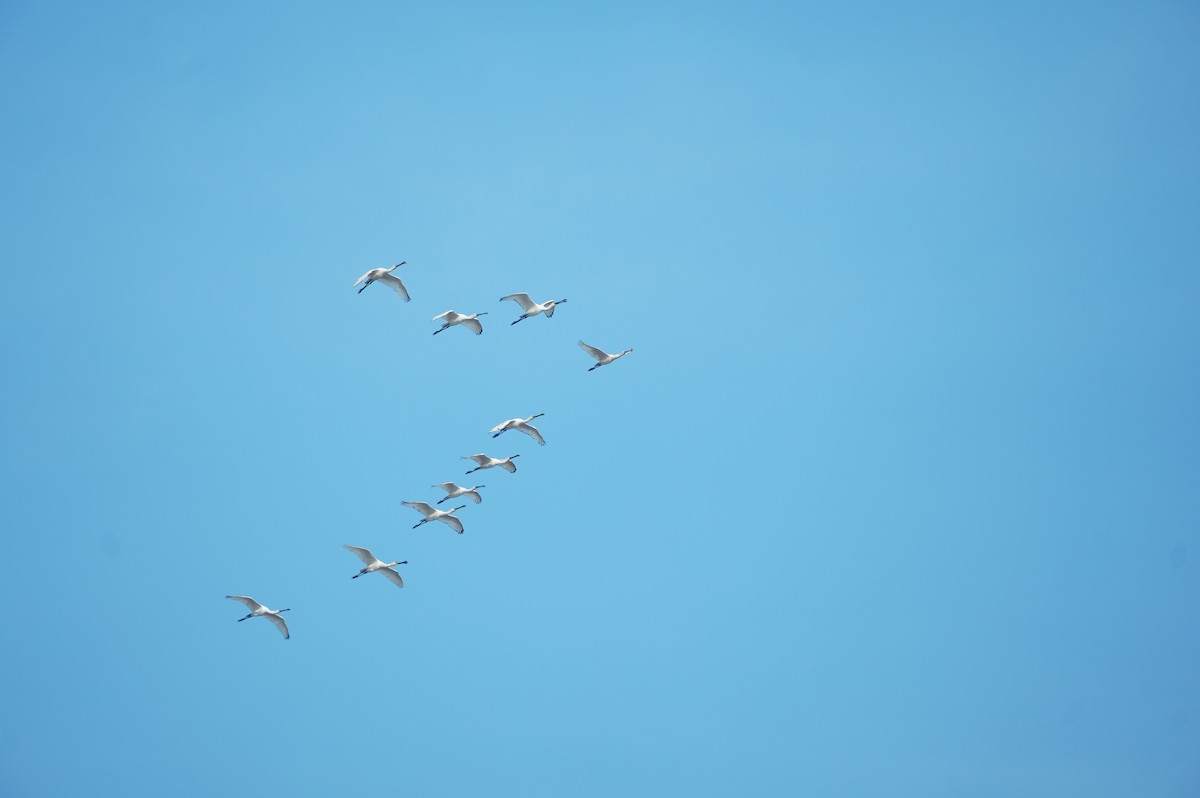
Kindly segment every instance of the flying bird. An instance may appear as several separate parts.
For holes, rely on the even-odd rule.
[[[465,509],[465,505],[454,508],[448,511],[441,511],[424,502],[405,502],[403,504],[410,507],[425,516],[423,520],[414,525],[414,529],[430,521],[441,521],[451,527],[455,532],[462,534],[464,530],[461,521],[452,514],[459,509]]]
[[[476,454],[460,458],[473,460],[477,463],[477,467],[467,472],[469,474],[482,469],[487,469],[499,466],[510,473],[515,473],[517,469],[516,465],[512,461],[520,455],[514,455],[508,458],[502,459],[492,458],[485,454]]]
[[[624,356],[635,351],[631,348],[616,354],[609,354],[595,347],[589,345],[580,340],[577,344],[593,358],[598,362],[587,370],[592,371],[601,366],[607,365]]]
[[[264,617],[274,625],[286,639],[290,639],[290,634],[286,623],[280,616],[281,612],[291,611],[288,609],[272,610],[248,596],[239,596],[227,595],[226,599],[239,601],[252,611],[238,620],[240,622],[253,617]]]
[[[544,303],[535,303],[527,293],[517,293],[500,298],[500,301],[513,300],[521,306],[523,313],[513,324],[543,312],[548,318],[553,316],[556,305],[567,303],[567,299],[551,300]]]
[[[362,293],[368,286],[375,282],[381,282],[389,286],[398,293],[401,299],[406,302],[410,301],[410,296],[403,283],[399,278],[390,273],[407,262],[401,262],[389,268],[381,268],[373,269],[365,273],[355,282],[355,286],[363,284],[358,293]]]
[[[470,315],[459,314],[452,309],[432,318],[433,321],[444,320],[442,327],[432,333],[435,335],[447,329],[452,326],[461,325],[473,331],[476,335],[480,335],[483,331],[482,324],[478,321],[478,317],[484,315],[488,315],[487,312],[478,313]]]
[[[470,488],[463,487],[451,482],[431,486],[443,489],[448,494],[444,497],[435,503],[440,504],[445,501],[462,496],[467,496],[476,504],[481,503],[481,497],[477,490],[487,486],[481,485],[477,485]]]
[[[348,545],[344,545],[344,548],[352,552],[366,565],[359,573],[351,578],[355,579],[368,573],[379,572],[391,582],[401,589],[405,586],[400,574],[394,570],[394,566],[407,564],[407,561],[385,563],[376,558],[371,551],[365,548]]]
[[[535,439],[539,445],[545,446],[545,441],[539,431],[529,423],[534,419],[545,414],[540,413],[524,419],[518,418],[508,420],[490,430],[493,434],[493,438],[497,437],[504,432],[511,429],[517,430]]]

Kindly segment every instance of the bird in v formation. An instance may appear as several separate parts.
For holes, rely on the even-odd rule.
[[[343,547],[354,553],[365,565],[353,578],[378,572],[398,587],[404,587],[404,581],[395,566],[406,565],[408,561],[382,562],[369,549],[348,545]],[[403,301],[409,302],[411,297],[402,280],[393,274],[406,260],[387,268],[371,269],[359,277],[353,286],[360,286],[358,294],[377,281],[393,289]],[[533,301],[528,293],[520,292],[501,297],[500,301],[515,301],[523,312],[511,325],[540,314],[552,319],[557,306],[567,302],[566,298],[539,303]],[[251,611],[237,621],[260,617],[272,622],[286,639],[290,639],[290,632],[281,614],[291,609],[272,610],[248,596],[230,596],[225,598],[242,603]],[[463,531],[462,521],[452,514],[466,505],[443,512],[427,502],[401,502],[424,516],[413,528],[431,521],[442,521],[460,535]],[[449,310],[431,319],[443,323],[434,335],[454,326],[464,326],[478,336],[484,331],[478,318],[488,313],[463,314]],[[531,421],[545,414],[539,413],[529,417],[509,419],[490,430],[494,438],[511,429],[520,431],[544,446],[546,441]],[[476,454],[462,458],[472,460],[478,465],[466,473],[498,467],[512,473],[516,473],[515,455],[500,460],[484,454]],[[436,504],[465,495],[477,504],[483,500],[477,490],[486,486],[478,485],[467,488],[451,482],[435,485],[448,493]],[[579,341],[578,345],[597,362],[587,371],[592,371],[633,352],[632,348],[613,354]]]

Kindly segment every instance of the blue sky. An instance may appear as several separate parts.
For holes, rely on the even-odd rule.
[[[1186,796],[1200,790],[1200,585],[1198,368],[1200,19],[1189,3],[849,4],[219,4],[166,10],[158,4],[7,3],[0,12],[4,248],[10,283],[0,299],[6,373],[0,462],[6,654],[0,661],[0,791],[7,795],[324,795],[377,787],[428,795]],[[418,520],[400,501],[436,499],[431,483],[465,479],[463,454],[521,455],[519,473],[481,472],[485,503],[462,510],[466,535]],[[408,563],[404,591],[358,572],[347,542]],[[350,286],[362,271],[401,260],[413,301]],[[290,642],[222,597],[230,592],[289,608]],[[514,291],[571,300],[554,316],[511,325]],[[431,317],[448,309],[489,312],[481,338],[457,329],[433,338]],[[549,446],[486,431],[504,419],[537,413]],[[590,374],[576,339],[632,356]]]

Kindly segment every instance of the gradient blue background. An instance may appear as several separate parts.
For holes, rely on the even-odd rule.
[[[10,2],[0,8],[3,395],[0,792],[7,796],[326,796],[366,790],[435,796],[1194,796],[1200,793],[1200,414],[1200,202],[1200,13],[1188,2],[960,4],[464,3],[329,5],[219,2],[197,6]],[[485,503],[462,510],[466,535],[426,525],[399,501],[439,497],[429,484],[463,478],[462,454],[522,454],[517,475],[484,471]],[[403,592],[359,570],[344,542],[408,561]],[[413,301],[350,286],[362,271],[401,260]],[[243,592],[289,612],[290,642],[222,597]],[[554,316],[511,326],[513,291],[571,300]],[[490,312],[480,339],[456,329],[433,338],[430,317],[447,309]],[[486,430],[503,419],[539,412],[548,447]],[[634,355],[591,374],[576,339]]]

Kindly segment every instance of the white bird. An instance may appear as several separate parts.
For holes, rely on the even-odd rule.
[[[451,482],[431,486],[443,489],[448,495],[437,501],[436,504],[440,504],[445,501],[462,496],[467,496],[476,504],[481,503],[481,497],[477,490],[487,486],[481,485],[476,485],[469,488],[463,487]]]
[[[568,299],[553,300],[542,303],[535,303],[527,293],[517,293],[500,298],[500,301],[513,300],[521,306],[523,313],[513,324],[543,312],[548,318],[553,316],[555,308],[558,304],[566,303]]]
[[[441,521],[451,527],[455,532],[462,534],[464,530],[461,521],[452,514],[459,509],[465,509],[465,505],[454,508],[448,511],[441,511],[424,502],[405,502],[403,504],[410,507],[425,516],[423,520],[414,525],[414,529],[430,521]]]
[[[635,350],[631,348],[616,354],[609,354],[595,347],[589,345],[580,340],[577,344],[593,358],[598,362],[588,370],[589,372],[601,366],[609,364],[622,357],[627,354],[631,353]]]
[[[508,458],[502,459],[496,459],[484,454],[477,454],[460,458],[473,460],[477,463],[477,467],[467,472],[469,474],[482,469],[487,469],[495,467],[500,467],[511,473],[515,473],[517,469],[512,460],[521,455],[514,455]]]
[[[373,269],[365,273],[355,282],[355,286],[364,283],[357,293],[361,294],[364,289],[376,281],[381,282],[389,286],[398,293],[401,299],[406,302],[410,301],[410,297],[402,281],[390,273],[407,262],[401,262],[389,268],[381,268]]]
[[[490,430],[493,434],[493,438],[497,437],[505,431],[512,429],[517,430],[535,439],[539,445],[545,446],[545,442],[539,431],[533,426],[529,422],[536,418],[544,415],[543,412],[524,419],[518,418],[508,420]]]
[[[352,577],[352,580],[369,573],[380,572],[390,581],[398,587],[403,588],[404,584],[402,577],[397,571],[393,570],[394,566],[407,564],[407,561],[385,563],[376,558],[371,551],[365,548],[348,545],[344,545],[344,548],[352,552],[366,565],[359,573]]]
[[[476,335],[480,335],[483,330],[481,323],[477,320],[479,316],[488,315],[487,312],[478,313],[470,315],[459,314],[452,309],[432,318],[433,322],[444,318],[443,326],[432,334],[436,335],[454,325],[462,325],[473,331]]]
[[[286,639],[290,639],[290,634],[286,623],[280,616],[281,612],[291,611],[288,609],[272,610],[248,596],[239,596],[227,595],[226,599],[239,601],[252,611],[238,621],[240,622],[253,617],[263,617],[276,626]]]

